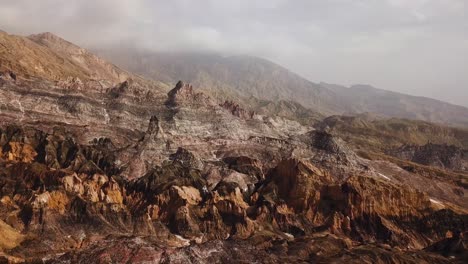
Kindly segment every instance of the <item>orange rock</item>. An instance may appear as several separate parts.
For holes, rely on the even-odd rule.
[[[8,160],[12,161],[16,161],[29,163],[33,161],[37,155],[37,153],[34,149],[33,147],[28,144],[26,144],[18,142],[9,142],[10,148],[11,148],[7,155]]]

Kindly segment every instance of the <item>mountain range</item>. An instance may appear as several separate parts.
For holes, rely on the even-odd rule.
[[[0,263],[464,263],[468,256],[468,129],[464,127],[467,109],[426,98],[418,98],[375,89],[368,86],[344,87],[326,84],[314,84],[266,60],[245,56],[230,57],[202,54],[155,54],[137,55],[129,51],[116,53],[112,50],[100,52],[110,61],[48,32],[24,37],[0,32]]]
[[[129,49],[108,49],[97,53],[122,67],[150,79],[159,80],[168,83],[176,83],[179,79],[190,80],[196,86],[222,96],[229,94],[238,98],[247,98],[252,97],[275,102],[283,100],[296,102],[307,108],[324,115],[343,114],[351,115],[365,113],[372,113],[387,117],[414,119],[449,125],[468,126],[468,108],[424,97],[419,97],[378,89],[368,85],[354,85],[348,88],[344,86],[324,83],[314,83],[270,61],[256,57],[248,56],[232,56],[226,57],[209,53],[170,53],[146,52]]]

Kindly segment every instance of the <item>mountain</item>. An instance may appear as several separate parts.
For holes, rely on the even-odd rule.
[[[233,93],[241,97],[247,97],[251,96],[261,99],[274,101],[283,100],[294,101],[314,111],[324,115],[343,114],[357,114],[370,112],[388,117],[415,119],[450,125],[463,126],[468,126],[468,108],[447,103],[429,98],[413,96],[377,89],[367,85],[356,85],[349,88],[342,86],[323,83],[318,84],[307,80],[276,64],[264,59],[250,56],[233,56],[227,57],[206,53],[168,53],[140,52],[129,49],[109,50],[99,52],[99,53],[124,68],[143,75],[145,77],[170,83],[174,83],[180,78],[191,81],[196,86],[224,96],[228,93]]]
[[[29,39],[52,50],[61,57],[65,59],[68,59],[74,64],[85,70],[88,77],[98,79],[112,80],[116,82],[121,82],[129,78],[130,74],[112,64],[109,63],[84,49],[77,46],[49,32],[28,36]]]
[[[358,113],[364,113],[369,112],[384,115],[388,117],[394,117],[432,122],[450,125],[454,125],[468,127],[467,119],[468,115],[467,108],[424,97],[412,96],[394,92],[378,89],[368,85],[354,85],[348,88],[343,86],[321,83],[322,86],[326,87],[340,95],[341,99],[348,105],[353,105],[353,112]]]
[[[355,116],[331,116],[324,119],[315,125],[316,129],[326,130],[331,133],[339,135],[344,138],[348,139],[349,143],[357,147],[361,147],[369,150],[384,151],[389,148],[394,148],[405,144],[420,145],[424,145],[429,143],[442,144],[446,143],[464,149],[468,149],[468,129],[464,128],[456,128],[439,125],[423,121],[393,118],[381,118],[366,114]]]
[[[328,128],[315,128],[281,116],[260,114],[232,99],[227,101],[182,80],[171,86],[147,80],[127,71],[128,79],[118,82],[119,68],[86,51],[77,63],[76,46],[48,33],[28,38],[7,35],[2,43],[10,52],[0,54],[2,65],[0,73],[0,252],[0,263],[290,263],[463,263],[468,216],[467,186],[463,180],[467,171],[456,171],[450,167],[434,167],[431,160],[413,159],[427,164],[418,166],[413,161],[379,152],[367,157],[343,134],[331,129],[332,123],[327,120]],[[273,103],[251,97],[242,102],[256,101],[281,113],[295,108],[295,113],[303,113],[299,104],[285,101]],[[413,153],[431,152],[431,157],[439,158],[446,152],[417,147]],[[453,144],[466,142],[463,135],[449,136]],[[47,71],[37,70],[36,65],[48,65]],[[95,77],[88,69],[99,70]]]
[[[222,96],[229,94],[239,97],[253,97],[264,100],[275,101],[283,100],[296,102],[317,112],[329,114],[345,110],[339,102],[337,94],[329,89],[313,83],[284,68],[269,61],[255,57],[247,56],[236,56],[226,57],[209,53],[141,53],[130,50],[106,50],[98,53],[124,68],[150,78],[174,84],[178,79],[188,80],[196,86],[211,92],[215,95]]]
[[[105,61],[83,49],[50,33],[43,33],[26,37],[11,35],[0,31],[0,55],[2,59],[0,62],[0,70],[10,70],[16,73],[26,76],[32,76],[41,77],[53,80],[60,80],[71,76],[83,79],[105,80],[110,81],[114,84],[125,80],[130,77],[129,73]]]

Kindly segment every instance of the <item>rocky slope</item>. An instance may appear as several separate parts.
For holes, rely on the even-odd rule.
[[[114,65],[109,63],[84,49],[77,46],[49,32],[37,34],[26,37],[38,44],[46,47],[53,51],[62,58],[70,60],[71,62],[84,70],[88,77],[98,80],[111,80],[115,82],[122,82],[129,78],[131,74],[124,71]]]
[[[107,62],[81,48],[50,33],[45,33],[34,35],[27,37],[18,36],[0,32],[0,71],[10,70],[16,73],[20,73],[24,76],[33,76],[56,80],[61,80],[67,77],[72,77],[82,79],[93,79],[97,81],[110,82],[113,84],[123,81],[130,77],[130,74]]]
[[[181,81],[171,88],[130,75],[129,79],[114,84],[112,79],[102,83],[91,77],[61,74],[61,79],[16,67],[2,69],[0,82],[0,262],[56,263],[323,263],[347,261],[353,263],[432,263],[463,262],[465,246],[440,246],[453,244],[448,234],[456,234],[459,239],[468,228],[468,203],[466,188],[455,182],[404,169],[394,162],[364,158],[356,154],[351,145],[325,129],[318,130],[287,118],[261,114],[236,101],[222,101],[196,86]],[[62,47],[44,45],[30,47],[63,56]],[[77,64],[77,69],[98,69],[100,64],[87,66]]]
[[[214,96],[223,97],[230,95],[230,99],[244,100],[243,98],[252,96],[257,98],[276,102],[282,100],[293,101],[324,115],[341,114],[357,114],[370,112],[389,117],[416,119],[431,122],[468,127],[468,108],[451,104],[428,98],[413,96],[382,90],[366,85],[356,85],[349,88],[344,86],[321,83],[313,83],[272,62],[260,58],[249,56],[235,56],[225,57],[208,53],[161,53],[138,51],[130,49],[106,49],[98,53],[124,68],[156,80],[173,83],[180,79],[190,80],[194,85],[210,91]]]
[[[468,157],[465,156],[468,152],[455,146],[432,144],[430,143],[422,146],[412,145],[404,145],[399,148],[390,151],[391,155],[407,160],[426,165],[438,167],[451,170],[457,170],[459,171],[468,170],[466,166],[468,162]]]

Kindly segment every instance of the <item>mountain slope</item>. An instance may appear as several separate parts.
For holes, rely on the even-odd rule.
[[[128,49],[102,51],[103,56],[114,62],[122,67],[150,78],[172,83],[181,78],[221,96],[231,93],[246,97],[252,96],[262,99],[277,101],[282,100],[289,100],[297,102],[306,107],[325,115],[338,114],[356,114],[370,112],[389,117],[416,119],[432,122],[461,126],[468,126],[468,108],[447,103],[432,99],[407,95],[378,89],[368,86],[359,85],[348,88],[341,86],[322,83],[318,84],[309,81],[293,73],[282,67],[264,59],[248,56],[240,56],[224,57],[212,54],[190,53],[162,53],[138,52]]]
[[[328,89],[304,79],[282,67],[264,59],[248,56],[237,56],[225,57],[213,54],[203,53],[141,53],[130,50],[117,51],[107,50],[98,53],[124,68],[152,79],[173,83],[180,79],[189,81],[196,86],[209,91],[216,96],[224,96],[228,94],[244,97],[254,97],[265,100],[277,101],[281,100],[294,101],[323,114],[330,114],[347,110],[339,102],[338,95]]]
[[[49,48],[64,58],[70,59],[72,63],[84,69],[87,74],[92,78],[97,79],[101,79],[112,80],[116,82],[121,82],[129,78],[130,74],[124,71],[82,48],[79,47],[51,33],[47,32],[45,33],[37,34],[28,36],[29,39],[39,44]]]
[[[366,115],[360,115],[358,116],[332,116],[328,117],[316,124],[316,128],[326,130],[331,133],[339,135],[344,138],[348,139],[347,141],[357,147],[383,151],[392,148],[398,147],[405,144],[424,145],[429,143],[442,144],[450,144],[464,149],[468,149],[468,129],[448,127],[427,122],[403,119],[392,118],[388,119],[382,118],[376,118]]]
[[[34,35],[27,37],[18,36],[0,32],[0,71],[9,70],[17,74],[25,76],[32,76],[45,78],[51,80],[63,80],[71,77],[83,79],[105,80],[115,84],[129,78],[130,74],[107,62],[81,48],[50,33],[45,33]]]
[[[358,113],[372,112],[390,117],[396,117],[410,119],[421,120],[449,125],[455,125],[468,127],[468,108],[448,103],[425,97],[413,96],[395,92],[378,89],[368,85],[355,85],[348,88],[343,86],[321,83],[321,85],[328,88],[338,94],[344,103],[353,106],[353,112]]]

